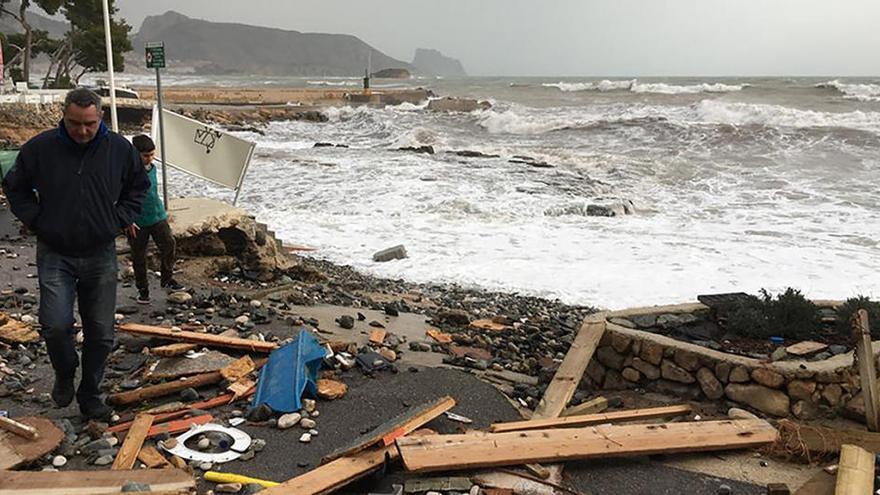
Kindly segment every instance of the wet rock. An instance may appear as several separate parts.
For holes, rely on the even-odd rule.
[[[200,399],[199,393],[193,388],[188,388],[180,391],[180,397],[182,401],[187,402],[194,402]]]
[[[470,318],[469,314],[465,311],[459,310],[448,310],[440,313],[438,317],[441,322],[446,323],[452,325],[460,325],[462,326],[470,324]]]
[[[264,422],[270,419],[274,414],[271,408],[266,404],[261,404],[256,407],[249,410],[247,415],[247,419],[253,422]]]
[[[313,420],[309,418],[304,418],[299,422],[300,426],[304,429],[312,429],[316,427],[317,423]]]
[[[483,110],[491,108],[491,104],[486,101],[480,101],[473,99],[448,97],[440,99],[431,99],[427,108],[429,111],[450,112],[456,112],[469,113],[478,110]]]
[[[347,329],[353,329],[355,321],[353,317],[348,315],[342,315],[336,319],[336,323],[342,328]]]
[[[720,399],[724,394],[723,386],[715,376],[713,372],[707,368],[699,368],[696,377],[702,391],[709,399],[714,400]]]
[[[407,258],[407,253],[405,247],[402,245],[398,245],[375,253],[373,256],[373,262],[387,262],[392,260],[396,260],[403,259]]]
[[[778,390],[754,384],[746,385],[731,383],[725,389],[725,394],[727,398],[735,402],[745,404],[767,414],[779,417],[785,417],[789,415],[790,399],[786,394]]]
[[[88,455],[94,454],[100,450],[110,449],[112,446],[107,438],[100,438],[86,444],[80,449],[83,454]]]
[[[193,300],[193,296],[187,292],[173,292],[167,296],[168,302],[176,304],[184,304]]]
[[[772,388],[780,388],[785,383],[785,379],[782,375],[767,368],[759,367],[752,370],[751,377],[756,383]]]
[[[830,345],[828,349],[831,354],[834,355],[839,355],[848,352],[848,350],[847,346],[841,345]]]
[[[97,458],[93,463],[94,465],[99,466],[104,466],[112,464],[114,461],[114,456],[110,455],[105,455]]]
[[[288,429],[298,424],[302,420],[302,416],[298,413],[288,413],[290,414],[285,414],[278,418],[277,428],[281,429]]]
[[[684,369],[680,367],[671,361],[667,360],[663,360],[661,364],[661,376],[665,379],[680,383],[688,384],[696,382],[694,376]]]
[[[241,495],[253,495],[260,492],[264,490],[264,486],[254,483],[249,483],[244,486],[241,491]]]

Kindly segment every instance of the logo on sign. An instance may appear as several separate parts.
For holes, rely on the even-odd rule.
[[[212,129],[206,126],[205,128],[196,130],[194,138],[194,142],[205,147],[206,154],[209,154],[222,136],[221,132]]]

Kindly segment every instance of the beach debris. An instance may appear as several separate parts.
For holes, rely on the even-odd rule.
[[[328,379],[319,379],[317,383],[317,394],[319,398],[326,400],[334,400],[344,397],[348,390],[348,386],[344,383],[340,381]]]
[[[355,321],[353,317],[349,315],[342,315],[336,319],[336,323],[342,328],[347,329],[353,329],[354,327]]]
[[[207,481],[217,483],[236,483],[244,485],[245,484],[257,484],[265,488],[269,488],[281,484],[276,482],[249,477],[237,474],[222,472],[208,471],[204,473],[204,480]]]
[[[125,439],[114,461],[111,469],[116,470],[132,470],[136,460],[143,444],[149,433],[154,421],[154,416],[147,414],[140,414],[135,419],[131,427],[126,434]]]
[[[256,366],[250,356],[246,355],[221,369],[220,370],[221,375],[227,380],[231,382],[235,382],[248,375],[255,370]]]
[[[0,341],[12,344],[27,344],[37,342],[40,338],[39,334],[31,325],[15,319],[6,313],[0,311]]]
[[[800,357],[807,356],[823,351],[828,348],[827,344],[811,341],[803,341],[786,347],[785,350],[788,354]]]
[[[556,428],[578,427],[632,421],[641,421],[651,419],[680,416],[689,414],[693,409],[688,405],[678,405],[639,409],[557,418],[531,420],[492,424],[488,430],[493,433],[498,433],[514,431],[540,430]]]
[[[369,341],[373,344],[377,345],[381,345],[384,341],[387,334],[387,331],[383,329],[376,329],[371,331],[371,333],[369,337]]]
[[[195,356],[189,355],[161,359],[145,373],[145,378],[150,381],[172,380],[184,376],[196,375],[218,371],[236,362],[235,358],[220,352],[212,350]]]
[[[445,415],[447,419],[465,424],[472,424],[473,420],[465,416],[453,413],[449,411],[445,411]]]
[[[430,326],[426,331],[426,335],[433,339],[435,341],[440,344],[449,344],[453,341],[452,336],[437,329]]]
[[[453,408],[456,403],[452,397],[446,396],[410,409],[391,419],[369,432],[355,439],[347,446],[340,448],[324,457],[322,462],[328,462],[342,457],[349,456],[376,445],[381,444],[386,447],[393,444],[395,439],[414,431],[418,428],[443,414]]]
[[[500,322],[493,319],[481,319],[470,322],[470,326],[475,329],[480,330],[484,330],[496,332],[501,332],[513,329],[512,327]]]
[[[366,373],[372,373],[376,371],[379,371],[390,368],[392,365],[385,357],[378,353],[371,351],[367,351],[365,352],[361,352],[356,358],[357,365]]]
[[[33,427],[6,417],[0,417],[0,429],[6,430],[29,440],[38,440],[40,435],[38,430]]]
[[[175,333],[168,328],[130,323],[117,326],[119,331],[136,335],[193,343],[211,347],[224,347],[254,352],[263,352],[268,353],[278,348],[277,344],[247,339],[236,338],[182,330]]]
[[[855,445],[842,445],[840,459],[837,474],[835,494],[867,494],[873,492],[875,473],[875,454]]]
[[[0,470],[5,470],[32,463],[43,458],[57,448],[65,437],[65,433],[51,420],[41,417],[18,417],[15,421],[37,432],[37,438],[35,439],[29,436],[25,436],[5,430],[0,430],[0,454]]]
[[[193,428],[176,438],[176,445],[170,446],[166,443],[161,446],[166,451],[183,459],[205,463],[222,463],[238,459],[248,450],[252,443],[250,435],[239,429],[226,427],[213,423],[208,423]],[[212,453],[204,452],[186,447],[186,440],[210,433],[217,433],[227,435],[232,438],[232,442],[225,451]]]
[[[272,352],[258,379],[253,405],[268,404],[274,411],[290,413],[302,409],[302,395],[306,393],[312,396],[316,395],[318,374],[322,362],[327,352],[310,332],[300,331],[292,342]]]
[[[405,481],[404,492],[407,493],[443,492],[469,492],[473,484],[469,478],[465,477],[436,477],[434,478],[422,478]]]
[[[385,262],[407,258],[407,252],[404,245],[396,245],[398,246],[391,247],[375,253],[372,258],[374,262]]]

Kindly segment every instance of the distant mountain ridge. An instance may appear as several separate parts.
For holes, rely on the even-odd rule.
[[[427,75],[432,75],[448,77],[464,77],[467,75],[460,61],[450,57],[445,56],[437,50],[420,48],[416,50],[413,65],[421,72]]]
[[[147,17],[133,41],[135,53],[142,53],[145,41],[164,41],[168,60],[192,65],[201,73],[320,76],[362,76],[369,63],[374,71],[391,68],[415,70],[411,64],[392,58],[352,35],[338,34],[307,33],[233,23],[220,23],[191,18],[170,10],[163,15]]]

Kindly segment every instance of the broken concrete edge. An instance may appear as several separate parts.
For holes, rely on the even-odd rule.
[[[768,415],[780,417],[794,416],[800,419],[811,419],[828,412],[864,421],[861,387],[857,373],[853,369],[853,351],[820,361],[797,360],[769,362],[722,352],[668,337],[612,323],[610,319],[657,314],[678,314],[708,311],[708,307],[698,302],[673,305],[646,307],[596,313],[591,318],[606,317],[606,332],[589,366],[584,380],[597,389],[616,390],[644,386],[687,398],[717,400],[723,398],[750,407]],[[817,300],[815,304],[821,307],[836,307],[841,301]],[[874,356],[880,354],[880,341],[873,343]]]

